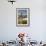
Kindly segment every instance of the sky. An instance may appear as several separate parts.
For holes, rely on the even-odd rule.
[[[27,10],[18,10],[18,15],[21,15],[22,12],[22,15],[27,15]]]

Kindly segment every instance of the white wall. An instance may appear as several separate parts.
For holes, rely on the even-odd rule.
[[[7,2],[7,0],[0,0],[0,40],[12,40],[10,39],[14,40],[17,36],[18,33],[21,32],[25,32],[29,34],[31,34],[31,36],[30,37],[35,40],[39,41],[42,40],[46,40],[46,15],[45,4],[45,0],[17,0],[15,4],[14,2],[13,6],[11,3]],[[16,8],[30,8],[30,26],[28,27],[16,27]]]

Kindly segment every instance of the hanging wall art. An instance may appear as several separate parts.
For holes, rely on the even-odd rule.
[[[16,26],[20,26],[24,27],[25,26],[29,26],[30,24],[30,9],[28,8],[16,8]]]

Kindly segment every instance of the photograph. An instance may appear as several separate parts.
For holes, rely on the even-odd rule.
[[[19,26],[29,26],[30,22],[30,9],[28,8],[16,8],[16,25]]]

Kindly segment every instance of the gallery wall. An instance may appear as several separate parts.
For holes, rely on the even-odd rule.
[[[27,33],[31,35],[31,37],[30,35],[31,39],[39,41],[44,40],[42,41],[46,40],[46,11],[45,7],[46,3],[45,5],[45,0],[16,0],[16,1],[13,5],[9,2],[6,0],[0,0],[0,42],[2,40],[6,40],[4,41],[9,40],[15,40],[16,39],[19,32],[23,32]],[[16,27],[16,8],[30,8],[30,26],[28,27]]]

